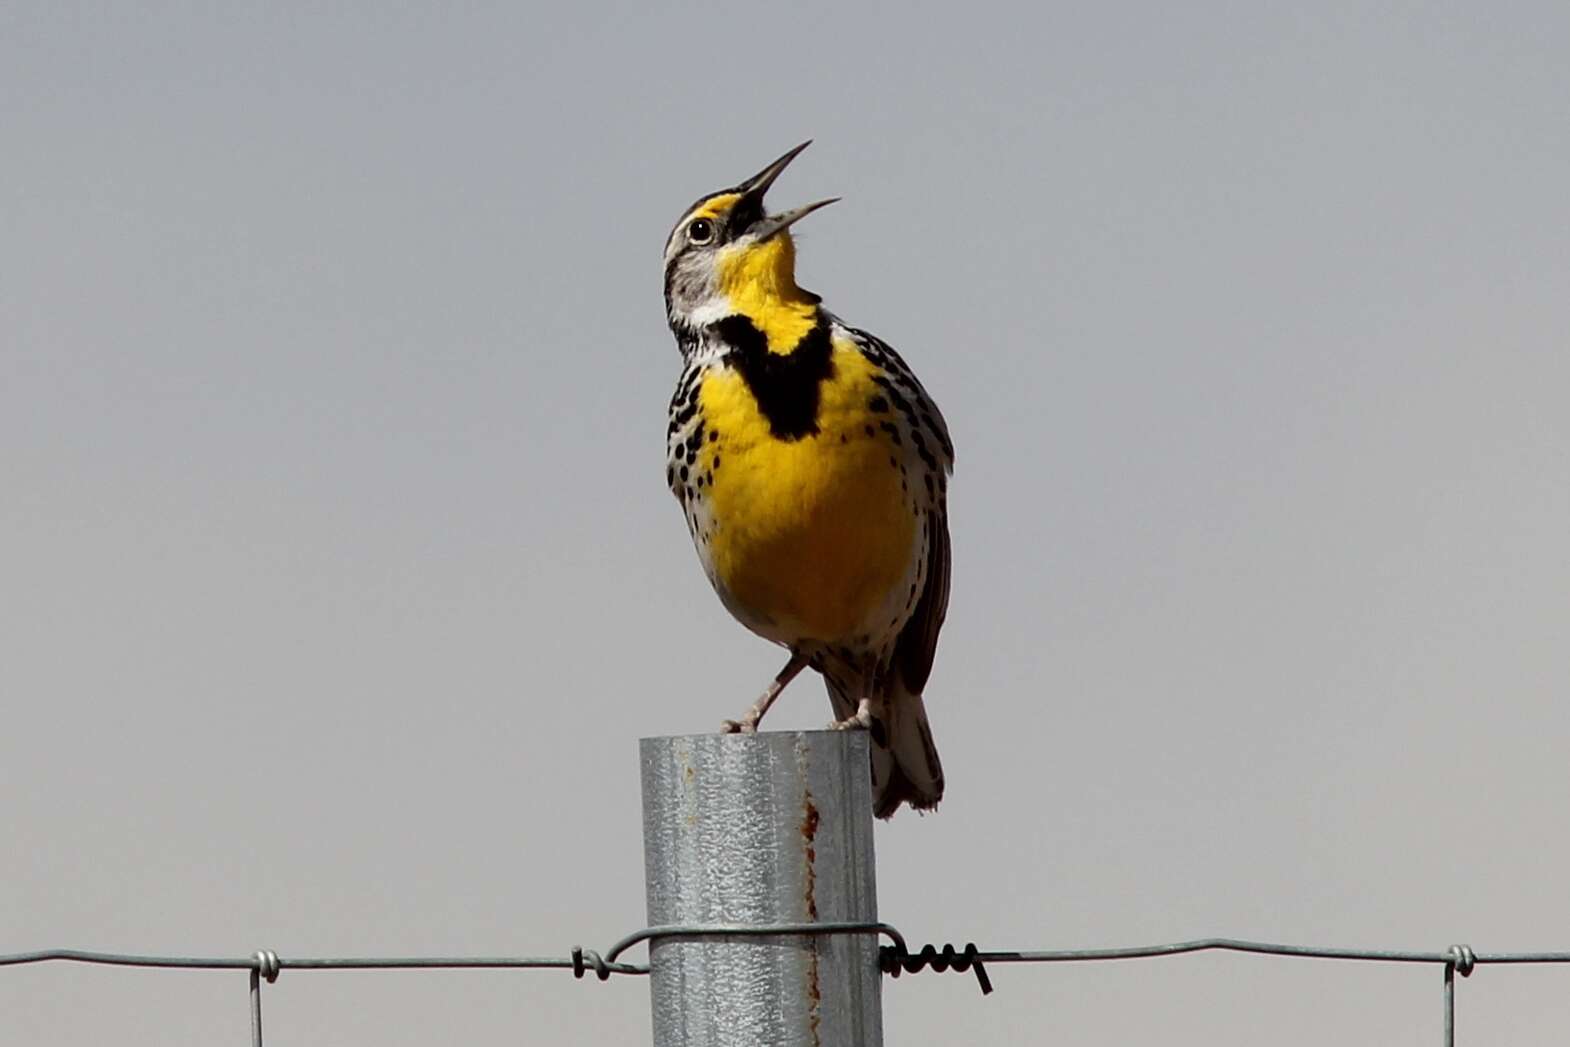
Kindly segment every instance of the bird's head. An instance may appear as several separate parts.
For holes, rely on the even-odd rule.
[[[783,170],[811,142],[805,142],[784,154],[755,175],[733,187],[707,195],[688,208],[669,235],[665,250],[665,291],[668,319],[678,338],[693,337],[707,325],[737,313],[750,316],[765,330],[779,326],[773,314],[815,310],[818,297],[796,286],[794,271],[794,245],[788,229],[803,216],[836,201],[830,198],[770,216],[764,209],[764,195]]]

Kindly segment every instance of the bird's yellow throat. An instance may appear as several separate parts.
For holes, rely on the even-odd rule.
[[[768,351],[788,355],[818,323],[818,296],[799,287],[794,278],[794,244],[788,232],[782,232],[762,242],[743,245],[722,255],[717,266],[719,285],[734,311],[746,316],[766,337]]]

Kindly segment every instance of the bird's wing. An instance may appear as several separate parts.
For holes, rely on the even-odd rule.
[[[950,542],[945,505],[939,504],[928,516],[928,569],[923,591],[915,608],[896,641],[893,660],[907,688],[916,695],[923,692],[931,670],[939,634],[946,616],[950,587]]]

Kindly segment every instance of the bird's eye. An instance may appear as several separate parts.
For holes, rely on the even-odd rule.
[[[704,218],[698,218],[690,223],[687,230],[688,238],[691,243],[700,245],[709,243],[714,237],[714,227],[711,220]]]

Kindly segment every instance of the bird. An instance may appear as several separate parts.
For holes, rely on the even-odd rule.
[[[723,722],[723,732],[753,733],[782,691],[806,667],[825,680],[837,728],[868,731],[874,814],[887,819],[904,803],[921,812],[935,807],[944,794],[944,776],[923,699],[948,606],[951,562],[946,492],[955,454],[945,419],[914,373],[892,346],[844,322],[796,282],[793,225],[838,197],[771,214],[764,207],[765,194],[810,139],[731,188],[707,194],[688,207],[667,238],[664,255],[665,312],[684,364],[669,406],[666,480],[680,503],[703,569],[725,608],[750,631],[789,650],[788,661],[742,718]]]

